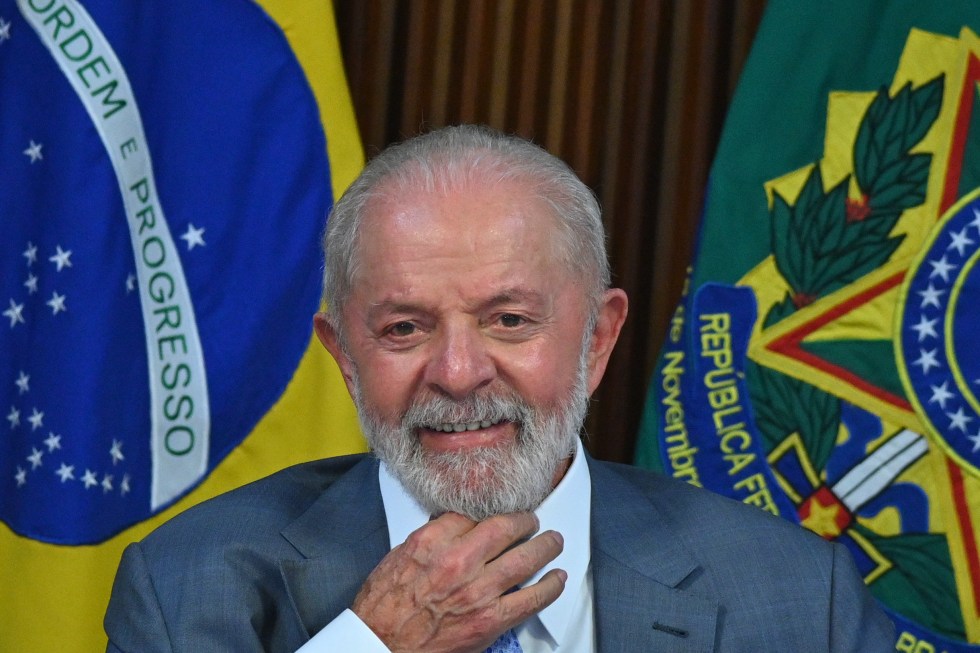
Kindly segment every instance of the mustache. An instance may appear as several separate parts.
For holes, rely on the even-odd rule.
[[[458,400],[443,396],[433,396],[425,398],[417,398],[405,413],[402,419],[402,427],[413,430],[448,423],[463,423],[489,421],[494,423],[506,421],[525,423],[533,418],[535,411],[525,400],[515,393],[505,392],[485,392],[469,395],[463,399]]]

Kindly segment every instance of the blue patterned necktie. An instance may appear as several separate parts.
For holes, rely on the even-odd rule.
[[[486,653],[522,653],[522,649],[516,635],[515,631],[511,629],[502,634],[490,647],[486,649]]]

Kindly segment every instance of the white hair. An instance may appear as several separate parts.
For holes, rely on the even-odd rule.
[[[388,148],[372,159],[334,206],[328,220],[323,240],[325,261],[323,287],[330,322],[344,343],[340,314],[349,296],[359,263],[358,246],[361,226],[371,198],[394,196],[407,189],[422,189],[430,192],[443,191],[476,181],[488,183],[518,181],[526,185],[552,209],[558,225],[556,237],[560,258],[570,271],[582,278],[590,309],[589,325],[594,326],[602,296],[611,283],[600,208],[593,193],[564,162],[533,143],[518,137],[504,134],[485,126],[461,125],[441,129],[413,138]]]

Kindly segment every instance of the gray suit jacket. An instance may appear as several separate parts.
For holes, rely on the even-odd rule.
[[[884,652],[894,650],[892,627],[864,587],[846,551],[762,511],[636,468],[588,460],[592,481],[592,565],[597,639],[600,651],[731,652]],[[349,456],[296,466],[187,510],[124,552],[105,619],[110,651],[133,653],[184,651],[294,651],[351,604],[364,579],[388,551],[388,532],[377,480],[377,461],[367,456]]]

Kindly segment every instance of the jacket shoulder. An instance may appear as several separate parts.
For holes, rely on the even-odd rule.
[[[735,529],[756,532],[759,539],[771,536],[775,531],[781,537],[806,541],[820,548],[826,546],[826,542],[809,531],[763,510],[676,479],[655,472],[624,464],[597,461],[598,466],[627,483],[646,498],[652,509],[658,513],[680,532],[693,531],[703,534],[705,525],[722,524]]]
[[[193,543],[195,550],[206,549],[209,543],[220,547],[230,541],[246,542],[265,537],[279,540],[279,531],[304,513],[324,492],[360,464],[369,466],[374,459],[364,453],[312,461],[292,466],[207,500],[175,516],[160,526],[142,541],[142,546],[149,555],[160,546],[167,549],[182,548],[185,542]]]

